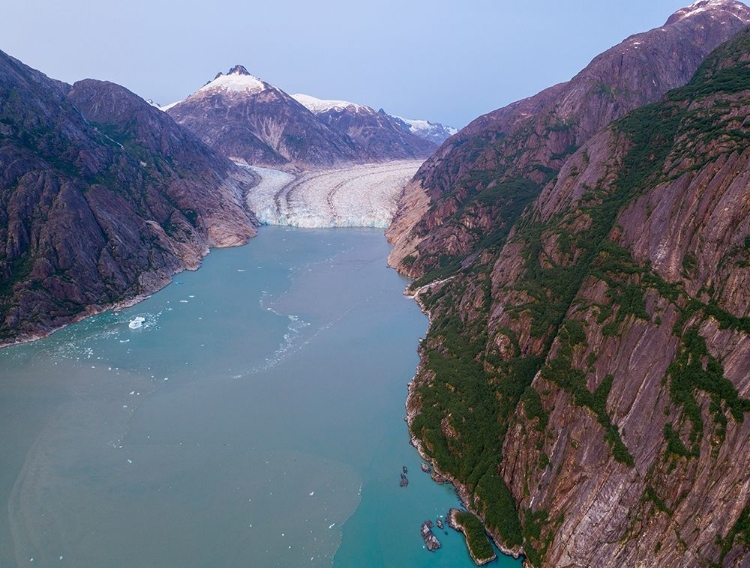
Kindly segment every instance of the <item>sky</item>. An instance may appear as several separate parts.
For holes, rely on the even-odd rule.
[[[180,100],[235,64],[243,64],[251,73],[291,94],[298,93],[365,104],[406,118],[421,119],[461,127],[482,114],[534,94],[551,85],[570,79],[598,54],[635,33],[661,26],[672,13],[692,0],[538,0],[534,2],[497,0],[311,0],[199,0],[168,1],[164,0],[7,0],[4,7],[0,49],[51,77],[71,83],[86,77],[112,81],[162,105]]]

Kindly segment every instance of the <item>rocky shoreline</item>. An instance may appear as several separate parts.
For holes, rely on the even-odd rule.
[[[434,460],[428,456],[421,441],[412,431],[412,424],[419,411],[418,404],[415,399],[416,380],[423,370],[423,364],[420,353],[420,361],[415,374],[409,382],[407,396],[405,404],[406,412],[406,420],[410,435],[410,442],[416,449],[421,458],[431,466],[432,472],[441,478],[444,483],[450,483],[455,489],[463,506],[477,517],[484,525],[485,519],[473,505],[467,488],[452,476],[440,470]],[[511,548],[504,545],[498,533],[491,530],[485,525],[486,532],[500,551],[504,554],[520,560],[524,555],[522,546]],[[426,289],[434,287],[436,283],[432,283],[411,293],[405,292],[406,296],[415,300],[423,312],[428,318],[428,323],[432,326],[432,316],[420,299],[420,293]],[[530,564],[524,558],[524,568],[531,568]]]
[[[476,565],[481,566],[488,564],[497,559],[497,555],[493,551],[493,556],[481,559],[476,557],[475,553],[471,546],[467,529],[458,521],[457,516],[461,511],[452,507],[449,512],[447,519],[448,525],[455,530],[462,533],[466,540],[467,548],[472,559]]]
[[[11,341],[4,342],[0,340],[0,349],[32,342],[46,338],[70,325],[78,323],[90,317],[96,316],[111,310],[115,313],[133,306],[146,300],[173,282],[174,277],[185,271],[194,271],[199,269],[202,264],[202,260],[209,254],[210,249],[205,253],[197,266],[187,266],[170,274],[163,274],[161,278],[152,280],[153,286],[148,286],[148,292],[144,293],[109,304],[99,305],[89,305],[80,313],[70,318],[70,320],[60,325],[41,331],[16,337]],[[244,246],[247,242],[236,245],[210,247],[213,248],[230,248],[234,246]]]

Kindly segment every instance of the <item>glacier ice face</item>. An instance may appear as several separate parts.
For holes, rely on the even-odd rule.
[[[281,171],[253,166],[243,166],[251,169],[261,177],[261,182],[248,193],[247,204],[261,223],[271,225],[283,225],[307,228],[360,227],[387,228],[395,214],[398,196],[403,188],[421,166],[422,160],[359,165],[330,170],[309,171],[297,176]]]

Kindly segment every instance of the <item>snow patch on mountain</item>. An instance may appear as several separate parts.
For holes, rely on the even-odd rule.
[[[247,204],[261,223],[272,225],[284,225],[309,228],[338,227],[372,227],[385,228],[389,226],[396,210],[398,198],[403,188],[414,175],[423,162],[410,160],[376,164],[360,165],[337,169],[306,172],[297,177],[282,171],[245,165],[261,177],[261,182],[247,193]]]
[[[257,93],[266,89],[269,86],[261,80],[247,72],[245,68],[238,65],[231,69],[227,75],[220,73],[214,79],[203,87],[198,91],[213,91],[218,90],[234,92]]]
[[[670,18],[667,23],[673,23],[704,12],[710,12],[721,9],[731,9],[734,5],[739,5],[738,8],[742,9],[746,8],[734,0],[697,0],[696,2],[675,12]],[[712,13],[711,18],[716,18]]]
[[[458,132],[458,129],[449,126],[445,126],[439,123],[433,123],[426,120],[419,120],[411,119],[395,116],[394,118],[401,122],[411,133],[424,139],[440,144],[448,138]]]
[[[347,101],[341,100],[325,100],[303,94],[293,94],[291,97],[315,114],[323,113],[332,110],[343,110],[352,106],[355,110],[367,110],[374,112],[370,107]]]
[[[458,129],[437,123],[432,123],[426,120],[420,120],[408,119],[401,117],[396,117],[408,124],[413,133],[422,132],[430,132],[439,129],[444,130],[452,136],[458,132]]]
[[[180,100],[163,106],[158,107],[161,111],[166,112],[166,111],[182,102],[182,100]]]

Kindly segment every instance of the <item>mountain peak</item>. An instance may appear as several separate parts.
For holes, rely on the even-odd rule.
[[[245,67],[241,65],[235,65],[225,74],[219,72],[214,79],[202,87],[199,91],[222,91],[252,93],[256,93],[266,89],[268,85],[258,78],[249,73]]]
[[[680,9],[673,13],[667,21],[665,25],[673,24],[701,13],[721,12],[733,14],[747,23],[747,14],[748,10],[747,6],[736,0],[698,0],[688,6]]]
[[[235,66],[231,68],[227,74],[228,75],[239,75],[252,76],[243,65],[235,65]]]

